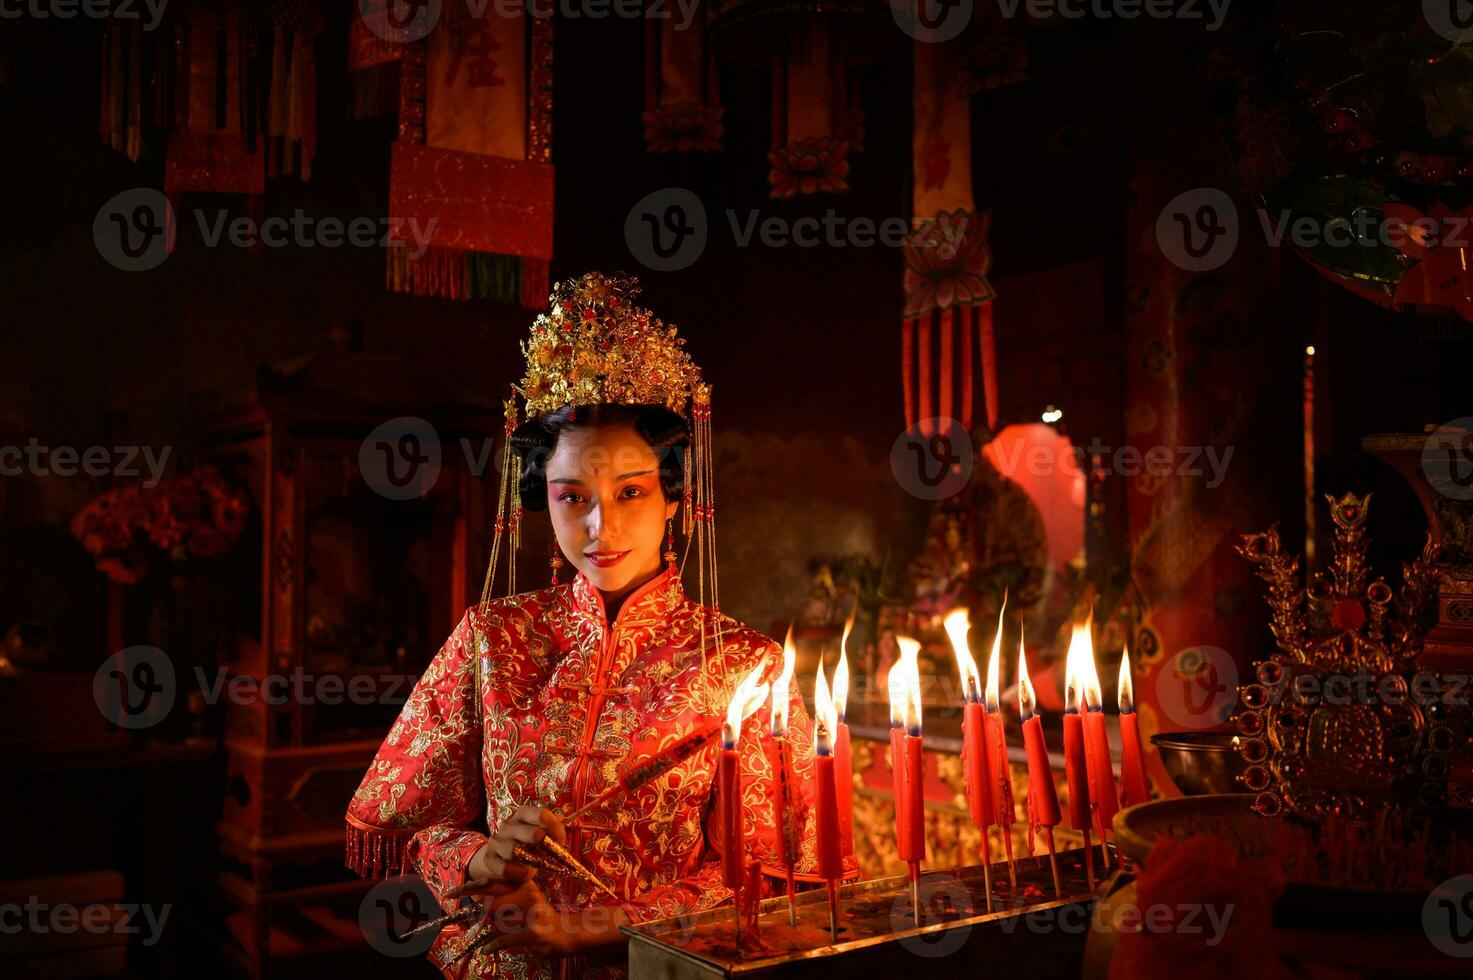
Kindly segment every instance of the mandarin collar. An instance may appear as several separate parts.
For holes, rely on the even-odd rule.
[[[678,569],[667,567],[626,597],[615,619],[616,623],[666,619],[684,596]],[[572,581],[572,596],[576,609],[603,624],[609,626],[602,594],[580,571]]]

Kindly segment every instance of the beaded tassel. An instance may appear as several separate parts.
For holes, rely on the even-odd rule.
[[[707,619],[711,622],[717,654],[723,651],[716,563],[716,545],[714,511],[714,469],[712,457],[711,408],[711,386],[701,382],[695,386],[692,393],[691,417],[693,432],[693,503],[691,517],[697,557],[698,600],[704,611],[701,620],[701,642],[703,671],[706,667],[705,652],[707,645]],[[710,582],[710,602],[707,601],[707,578]]]
[[[479,607],[483,613],[490,600],[497,565],[500,555],[503,537],[509,529],[512,537],[508,560],[508,594],[514,594],[515,584],[516,556],[520,541],[520,527],[523,510],[519,503],[520,459],[513,454],[510,439],[517,423],[517,412],[513,398],[505,401],[504,441],[501,459],[501,475],[497,498],[497,515],[495,519],[491,551],[483,584]]]

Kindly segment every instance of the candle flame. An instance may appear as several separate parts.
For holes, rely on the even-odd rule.
[[[1036,694],[1029,675],[1026,658],[1022,629],[1020,624],[1020,639],[1018,657],[1018,691],[1020,718],[1025,721],[1034,714],[1036,706]]]
[[[1066,689],[1065,706],[1067,711],[1081,710],[1084,706],[1082,695],[1086,673],[1083,664],[1093,665],[1093,652],[1091,630],[1092,616],[1083,623],[1075,622],[1066,658]]]
[[[1068,657],[1070,677],[1069,686],[1075,698],[1075,705],[1079,710],[1100,711],[1103,705],[1102,691],[1096,667],[1092,638],[1092,612],[1083,625],[1076,625],[1074,635],[1071,641]]]
[[[1128,648],[1128,644],[1123,653],[1120,669],[1118,685],[1118,701],[1119,709],[1122,714],[1127,714],[1134,711],[1133,700],[1133,684],[1131,678],[1131,673]]]
[[[943,624],[951,643],[958,667],[964,697],[968,702],[981,700],[982,688],[980,673],[967,644],[967,637],[970,627],[970,621],[967,608],[959,607],[946,615]]]
[[[992,712],[1000,709],[1000,654],[1006,599],[1005,595],[999,614],[998,628],[995,635],[989,660],[985,702],[986,711]]]
[[[815,720],[814,739],[815,751],[819,754],[829,754],[832,750],[832,738],[837,729],[837,717],[835,704],[831,697],[828,683],[825,676],[823,663],[821,659],[818,665],[815,686]]]
[[[891,666],[888,681],[890,700],[891,727],[905,726],[909,733],[919,735],[921,728],[921,699],[918,656],[921,644],[911,637],[898,636],[896,640],[900,653],[898,661]]]
[[[743,722],[760,707],[767,697],[769,689],[767,684],[760,683],[766,664],[761,663],[741,681],[735,690],[729,703],[725,722],[723,728],[723,739],[726,748],[735,748]]]
[[[796,652],[793,643],[791,624],[783,644],[783,668],[771,689],[770,718],[770,732],[773,737],[785,737],[788,725],[790,684],[795,665]]]

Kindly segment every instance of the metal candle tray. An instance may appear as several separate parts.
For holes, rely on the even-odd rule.
[[[1079,975],[1095,895],[1089,887],[1082,848],[1058,854],[1062,898],[1056,897],[1047,854],[1017,859],[1017,888],[1010,887],[1007,863],[992,864],[994,911],[986,910],[982,865],[923,871],[920,884],[921,925],[914,926],[909,878],[901,875],[847,884],[842,890],[838,937],[830,935],[827,891],[821,887],[796,896],[797,926],[790,925],[787,897],[767,899],[760,904],[757,935],[745,927],[740,951],[734,941],[734,914],[732,906],[628,926],[630,980],[684,980],[688,978],[767,978],[807,976],[817,970],[855,980],[903,980],[909,970],[923,970],[926,977],[975,977],[1005,964],[1009,975],[1039,979]],[[1112,869],[1095,847],[1095,872],[1102,882]]]

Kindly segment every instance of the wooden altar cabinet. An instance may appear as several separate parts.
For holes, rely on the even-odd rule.
[[[320,956],[337,961],[365,943],[358,926],[358,906],[368,886],[343,869],[343,814],[353,791],[420,672],[477,594],[488,547],[489,481],[497,479],[487,441],[501,438],[501,412],[462,407],[402,362],[339,350],[288,374],[263,372],[258,402],[209,427],[210,458],[236,485],[248,487],[260,517],[251,573],[241,585],[236,622],[223,624],[220,645],[229,678],[278,679],[262,696],[226,701],[227,790],[218,829],[222,858],[219,888],[233,911],[227,919],[231,955],[251,976],[261,976],[273,961]],[[419,495],[406,496],[372,469],[375,452],[426,453],[439,449],[439,471],[417,473]]]

